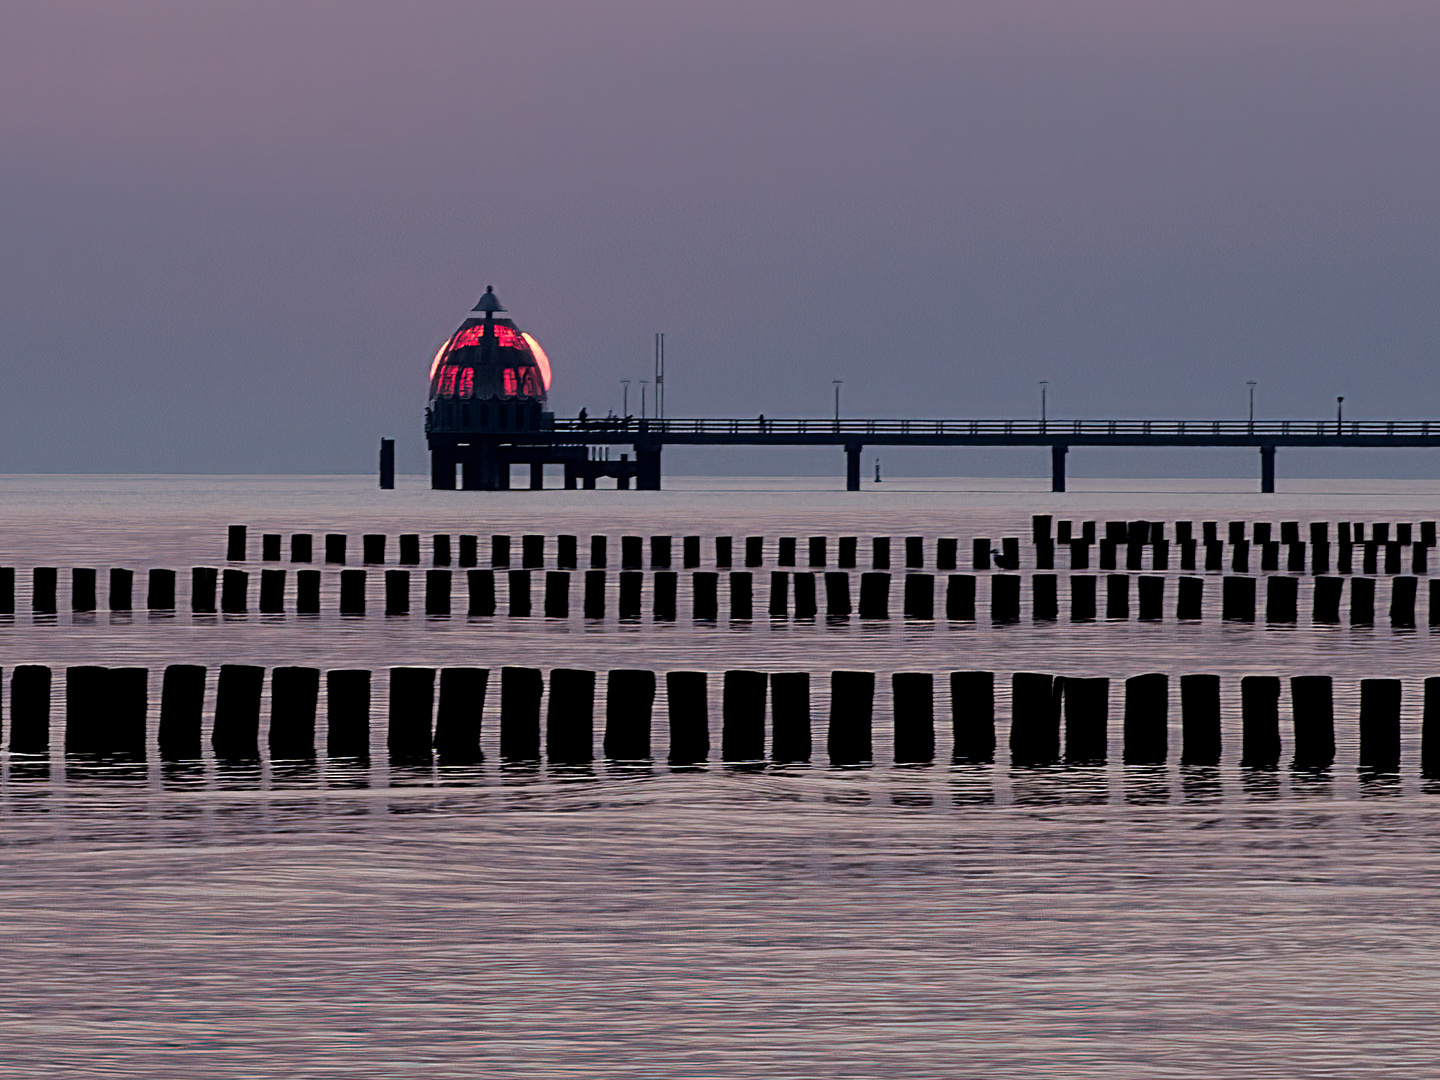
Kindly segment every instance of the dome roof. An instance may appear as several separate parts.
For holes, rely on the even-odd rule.
[[[520,399],[544,402],[551,380],[549,359],[533,337],[520,331],[512,319],[495,316],[504,310],[492,288],[488,288],[465,321],[438,350],[431,365],[430,400],[458,400]]]

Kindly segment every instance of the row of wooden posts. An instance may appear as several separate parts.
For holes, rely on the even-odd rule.
[[[499,753],[502,759],[576,765],[594,760],[597,685],[605,684],[601,757],[616,760],[650,760],[657,689],[664,679],[670,763],[695,764],[712,760],[708,673],[683,671],[553,669],[547,675],[535,667],[500,668]],[[396,667],[389,670],[386,748],[396,763],[472,763],[482,760],[481,737],[489,669],[469,667]],[[1109,759],[1110,680],[1013,673],[1007,759],[1014,766],[1105,764]],[[327,717],[326,755],[331,758],[369,758],[372,672],[279,666],[270,672],[268,755],[272,760],[314,760],[322,679]],[[719,761],[801,763],[813,759],[810,673],[731,670],[722,673]],[[148,669],[77,666],[65,669],[63,746],[66,754],[143,760],[148,753]],[[210,749],[218,760],[259,760],[264,667],[224,664],[216,679]],[[830,705],[824,750],[831,765],[859,765],[873,762],[877,673],[835,670],[829,674]],[[1124,679],[1121,759],[1128,765],[1164,765],[1170,760],[1169,727],[1173,680],[1154,672]],[[164,668],[156,742],[162,760],[200,759],[207,670],[199,665],[172,665]],[[953,762],[992,763],[998,751],[993,671],[948,672]],[[1290,678],[1291,762],[1298,769],[1327,769],[1335,762],[1334,684],[1328,675]],[[897,764],[928,764],[936,759],[936,677],[928,672],[902,672],[891,675],[893,759]],[[1220,676],[1188,673],[1178,678],[1181,765],[1214,766],[1221,762],[1223,744]],[[1401,680],[1367,679],[1360,681],[1359,762],[1362,769],[1391,774],[1401,768]],[[1240,765],[1273,769],[1282,763],[1281,678],[1256,675],[1241,678]],[[21,665],[11,675],[10,749],[13,754],[49,754],[52,671],[44,665]],[[1440,677],[1424,680],[1421,767],[1425,776],[1440,772]]]
[[[903,576],[900,616],[930,622],[937,618],[937,585],[945,587],[940,618],[973,622],[977,616],[977,580],[988,581],[989,619],[1000,624],[1021,620],[1023,585],[1029,581],[1031,619],[1049,623],[1061,619],[1059,574],[935,575],[909,572]],[[1072,574],[1067,576],[1069,621],[1119,620],[1164,621],[1170,581],[1174,586],[1173,617],[1180,622],[1204,619],[1207,578]],[[770,571],[768,617],[888,619],[891,615],[892,574],[876,571],[860,573],[857,595],[850,572]],[[1300,618],[1301,578],[1226,576],[1219,579],[1222,620],[1254,623],[1261,612],[1257,584],[1264,581],[1263,621],[1273,624],[1295,624]],[[1375,623],[1377,603],[1375,578],[1314,577],[1309,610],[1314,624],[1365,626]],[[720,572],[694,571],[690,583],[691,618],[699,623],[719,621],[724,598],[730,621],[753,620],[756,611],[754,574],[746,570],[727,573],[723,598]],[[509,617],[534,615],[532,570],[464,570],[465,615],[485,618],[498,614],[497,576],[506,583]],[[235,568],[196,567],[190,572],[190,610],[196,614],[248,614],[251,609],[251,572]],[[297,570],[292,601],[284,568],[260,571],[258,609],[261,614],[321,615],[321,570]],[[650,615],[657,622],[675,621],[680,613],[680,574],[671,570],[650,574]],[[434,617],[456,614],[454,573],[447,569],[424,570],[423,612]],[[1388,619],[1395,628],[1416,627],[1418,578],[1401,575],[1389,580]],[[369,573],[362,569],[339,570],[338,615],[361,616],[369,612]],[[544,571],[540,611],[548,618],[570,618],[572,583],[569,571]],[[624,621],[644,618],[645,572],[623,570],[618,576],[618,617]],[[414,589],[410,570],[383,571],[385,615],[410,616]],[[605,619],[611,580],[606,570],[584,571],[581,610],[586,619]],[[165,612],[176,610],[176,571],[155,568],[148,573],[146,609]],[[31,610],[38,615],[57,614],[58,570],[42,567],[32,570]],[[71,612],[97,611],[96,571],[77,567],[71,571]],[[115,567],[110,572],[109,611],[133,611],[133,572]],[[0,572],[0,615],[15,612],[13,572]],[[1428,581],[1428,625],[1440,625],[1440,580]],[[1347,579],[1349,583],[1348,620],[1342,619]]]
[[[1249,573],[1253,562],[1261,572],[1368,574],[1428,573],[1428,552],[1435,543],[1435,522],[1422,522],[1417,540],[1409,523],[1397,524],[1393,540],[1387,523],[1375,523],[1367,539],[1363,524],[1342,523],[1332,556],[1328,522],[1311,523],[1309,547],[1299,536],[1299,523],[1285,522],[1275,540],[1268,523],[1256,523],[1248,533],[1243,522],[1232,522],[1227,540],[1220,539],[1216,522],[1204,522],[1201,539],[1193,536],[1189,521],[1177,523],[1176,560],[1162,522],[1108,522],[1106,535],[1097,542],[1094,522],[1085,522],[1079,533],[1051,537],[1049,517],[1039,515],[1034,522],[1034,568],[1056,570],[1056,547],[1069,549],[1069,570],[1091,569],[1091,548],[1098,545],[1098,570],[1169,570],[1196,571]],[[649,569],[671,569],[675,559],[675,536],[620,537],[620,569],[644,569],[648,538]],[[1018,569],[1022,563],[1019,537],[1005,537],[996,542],[982,536],[971,541],[971,569]],[[539,569],[546,567],[549,538],[540,533],[518,537],[520,568]],[[732,536],[711,537],[711,566],[730,570],[742,556]],[[555,569],[579,570],[579,536],[559,535],[554,542]],[[934,542],[934,569],[943,571],[959,569],[959,539],[941,537]],[[516,545],[508,533],[490,536],[489,564],[493,568],[510,568]],[[385,564],[389,538],[384,534],[365,534],[361,539],[363,565]],[[927,542],[923,536],[903,538],[903,564],[907,570],[927,567]],[[839,569],[857,569],[860,537],[836,537],[834,551]],[[705,563],[701,536],[680,537],[680,567],[693,570]],[[421,534],[409,532],[398,537],[398,565],[421,565]],[[752,569],[766,564],[767,537],[742,537],[743,566]],[[892,537],[871,537],[870,564],[875,571],[892,569]],[[776,539],[775,564],[781,567],[799,566],[800,538],[782,537]],[[805,540],[810,569],[829,566],[831,538],[816,536]],[[345,533],[324,536],[325,563],[346,565],[349,539]],[[226,559],[243,562],[248,555],[247,526],[231,525]],[[480,565],[479,536],[459,536],[458,566],[465,569]],[[589,538],[589,568],[608,568],[610,537],[595,534]],[[455,558],[449,533],[431,536],[433,566],[449,567]],[[313,534],[291,535],[291,562],[313,562]],[[281,560],[282,534],[262,535],[262,559]]]

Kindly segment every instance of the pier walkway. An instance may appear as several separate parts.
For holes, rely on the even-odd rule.
[[[1440,420],[1072,420],[860,419],[762,418],[552,418],[543,430],[497,437],[511,462],[532,464],[532,488],[543,482],[543,464],[564,464],[567,487],[593,487],[598,476],[614,477],[623,488],[633,479],[639,489],[660,489],[660,455],[664,446],[840,446],[847,455],[847,490],[860,490],[860,455],[865,446],[1048,446],[1051,450],[1053,491],[1066,490],[1066,456],[1071,447],[1248,447],[1261,452],[1261,492],[1274,492],[1276,449],[1283,447],[1388,448],[1440,448]],[[598,453],[598,447],[631,446],[635,454],[614,461]]]

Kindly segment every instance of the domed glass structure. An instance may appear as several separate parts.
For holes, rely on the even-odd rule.
[[[432,456],[432,487],[453,489],[456,464],[463,467],[466,488],[507,488],[509,463],[525,458],[514,447],[552,428],[552,414],[543,410],[552,376],[547,355],[533,336],[523,332],[507,316],[492,287],[488,287],[463,324],[440,346],[431,363],[425,429]]]
[[[468,317],[436,353],[430,371],[428,432],[471,432],[532,430],[540,426],[541,407],[545,401],[551,378],[548,358],[534,337],[520,331],[511,319],[498,315],[505,310],[490,286]]]

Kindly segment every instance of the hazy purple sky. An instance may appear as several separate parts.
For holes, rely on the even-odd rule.
[[[1348,417],[1440,416],[1440,3],[1355,0],[922,3],[424,3],[9,2],[0,5],[0,471],[369,471],[380,434],[399,437],[402,469],[421,470],[427,362],[488,282],[552,356],[556,411],[619,409],[619,378],[648,378],[653,331],[667,331],[670,415],[826,415],[836,377],[851,415],[1013,416],[1038,412],[1037,379],[1049,379],[1052,416],[1242,416],[1250,378],[1263,416],[1329,416],[1343,392]],[[1416,468],[1440,476],[1440,459],[1420,456]]]

